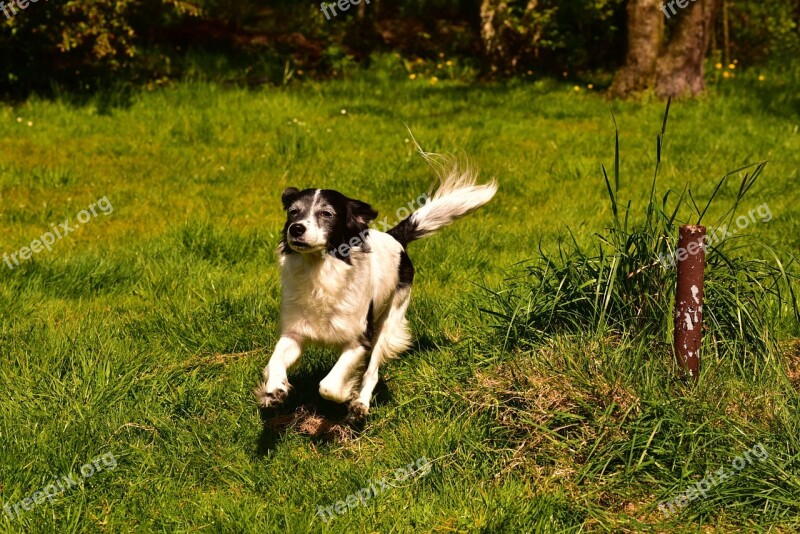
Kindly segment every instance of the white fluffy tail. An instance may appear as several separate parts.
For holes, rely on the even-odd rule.
[[[388,232],[392,236],[404,246],[414,240],[429,236],[450,224],[457,219],[471,213],[490,201],[497,191],[498,186],[495,180],[477,186],[477,173],[466,163],[460,163],[455,157],[421,152],[423,156],[439,177],[439,185],[423,206]]]

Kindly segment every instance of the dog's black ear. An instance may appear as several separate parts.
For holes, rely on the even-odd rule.
[[[350,199],[348,202],[348,209],[351,215],[357,222],[361,226],[366,227],[371,222],[377,218],[378,214],[369,204],[358,200]]]
[[[295,200],[299,192],[298,188],[290,187],[285,189],[282,195],[282,202],[284,210],[288,209],[289,205]]]

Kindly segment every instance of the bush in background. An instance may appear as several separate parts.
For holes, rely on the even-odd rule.
[[[0,61],[4,73],[0,78],[0,93],[20,96],[60,88],[83,91],[120,83],[135,84],[172,79],[187,75],[223,78],[240,83],[285,83],[301,70],[315,76],[338,76],[346,66],[369,66],[375,52],[398,52],[405,58],[459,57],[463,63],[485,74],[500,75],[531,71],[579,76],[587,72],[612,71],[621,63],[625,50],[625,2],[621,0],[539,0],[511,0],[501,3],[504,11],[495,22],[501,29],[510,60],[499,69],[494,68],[481,33],[481,0],[415,0],[396,4],[378,0],[354,6],[327,21],[317,2],[300,1],[254,0],[50,0],[31,4],[11,18],[0,17]],[[782,0],[768,3],[725,0],[724,16],[718,21],[714,42],[715,54],[735,57],[744,65],[772,61],[784,64],[800,56],[800,0]]]

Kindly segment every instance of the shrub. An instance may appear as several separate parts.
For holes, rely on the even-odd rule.
[[[13,93],[21,93],[44,88],[56,80],[78,88],[121,72],[129,74],[137,66],[147,29],[169,24],[185,16],[198,16],[202,12],[197,5],[179,0],[52,0],[45,2],[31,3],[25,11],[17,10],[17,14],[0,22],[0,61],[5,67],[6,77],[0,80],[0,88]]]

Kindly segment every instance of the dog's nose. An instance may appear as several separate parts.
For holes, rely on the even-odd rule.
[[[293,237],[299,237],[303,235],[306,230],[305,226],[299,223],[295,223],[289,226],[289,234]]]

